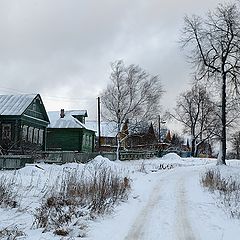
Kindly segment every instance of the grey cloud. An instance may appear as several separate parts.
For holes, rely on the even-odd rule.
[[[119,1],[109,0],[20,0],[1,0],[0,5],[0,75],[1,79],[0,88],[0,94],[9,91],[5,88],[13,88],[25,92],[39,92],[46,97],[46,108],[60,108],[62,104],[70,108],[89,108],[91,116],[95,117],[95,101],[97,96],[107,84],[110,69],[109,63],[117,59],[122,59],[127,63],[133,63],[138,64],[153,74],[159,74],[168,93],[168,97],[163,97],[163,106],[173,106],[177,94],[186,87],[190,79],[190,69],[187,65],[183,55],[180,51],[177,41],[179,37],[183,16],[187,14],[206,12],[210,8],[216,7],[218,0],[210,0],[195,1],[189,0],[176,1],[172,0],[134,0],[130,1],[126,0]],[[62,101],[49,97],[56,96],[63,97]],[[79,101],[72,101],[73,97],[79,98]]]

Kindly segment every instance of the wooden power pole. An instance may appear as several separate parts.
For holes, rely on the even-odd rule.
[[[101,117],[100,102],[100,97],[96,98],[98,99],[98,148],[100,152],[101,144],[100,140],[101,136],[101,128],[100,130],[101,124]]]

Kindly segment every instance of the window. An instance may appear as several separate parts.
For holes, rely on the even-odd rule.
[[[43,132],[44,132],[41,128],[39,131],[39,135],[38,144],[41,145],[43,144]]]
[[[38,135],[39,129],[38,128],[34,128],[33,139],[33,143],[37,144],[38,142]]]
[[[92,144],[92,136],[90,134],[89,139],[89,145],[91,148]]]
[[[86,137],[87,136],[83,135],[82,145],[85,146],[86,144]]]
[[[11,124],[2,124],[2,139],[5,140],[11,140]]]
[[[28,132],[28,141],[31,142],[33,141],[33,127],[29,127]]]
[[[28,126],[24,125],[22,127],[22,140],[27,141],[28,131]]]

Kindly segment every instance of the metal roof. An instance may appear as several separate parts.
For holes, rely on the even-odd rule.
[[[36,94],[24,94],[22,95],[0,95],[0,115],[22,115],[26,109],[31,103],[35,98],[38,95]]]
[[[77,113],[84,113],[85,110],[72,110],[70,111],[64,111],[64,115],[65,114],[63,118],[60,117],[60,111],[52,111],[48,112],[48,114],[50,121],[48,128],[84,128],[89,130],[93,130],[89,128],[85,126],[85,125],[75,118],[72,116],[79,115],[83,115]]]

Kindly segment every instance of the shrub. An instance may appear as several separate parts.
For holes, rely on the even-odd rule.
[[[0,239],[5,240],[3,239],[10,240],[14,240],[18,238],[18,237],[25,236],[25,233],[20,230],[15,226],[16,227],[13,227],[9,228],[11,227],[5,228],[0,230]]]
[[[54,228],[55,229],[65,226],[70,223],[74,219],[88,215],[94,217],[95,215],[102,214],[112,209],[114,205],[127,198],[130,187],[130,180],[126,177],[122,177],[120,173],[107,167],[100,166],[93,169],[84,170],[80,174],[77,170],[72,172],[66,172],[60,181],[60,183],[55,185],[59,185],[58,189],[54,191],[50,190],[48,194],[44,198],[39,208],[36,209],[34,225],[37,227],[48,229]],[[88,174],[90,170],[92,174]]]
[[[207,188],[210,191],[219,195],[220,200],[220,204],[225,208],[232,218],[240,218],[240,183],[235,180],[231,177],[226,178],[222,177],[220,171],[218,170],[208,170],[201,178],[201,182],[202,186]]]
[[[0,180],[0,206],[5,206],[14,208],[17,207],[16,194],[14,192],[14,184],[13,180],[9,180],[4,177],[1,177]]]

